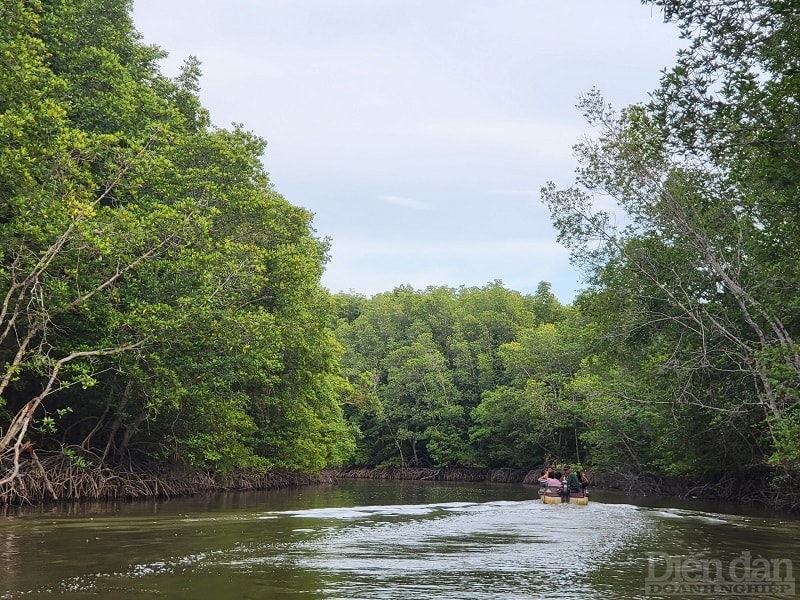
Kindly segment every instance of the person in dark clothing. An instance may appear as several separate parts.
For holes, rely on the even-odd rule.
[[[570,466],[568,465],[564,467],[565,479],[565,486],[569,489],[570,493],[577,493],[581,492],[581,483],[579,478],[577,474],[572,471]]]

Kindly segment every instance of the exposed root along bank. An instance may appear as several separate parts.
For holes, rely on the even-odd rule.
[[[74,460],[60,452],[47,455],[39,452],[19,462],[19,472],[17,477],[0,487],[0,505],[12,505],[48,501],[109,500],[183,496],[214,491],[235,490],[275,489],[332,482],[332,476],[324,474],[317,476],[277,471],[262,473],[243,473],[235,475],[221,475],[199,469],[160,464],[127,468],[112,468],[101,464]],[[0,461],[0,471],[7,472],[12,466],[10,460]]]
[[[797,475],[786,473],[773,473],[766,475],[762,471],[750,473],[726,473],[718,476],[708,475],[702,478],[674,477],[662,477],[625,472],[612,475],[593,475],[593,485],[600,489],[623,492],[627,495],[671,496],[689,499],[709,499],[763,506],[781,510],[794,511],[800,510],[800,480]]]
[[[479,468],[409,468],[390,467],[386,468],[355,468],[343,470],[337,473],[338,478],[347,478],[402,480],[424,480],[466,482],[510,483],[535,483],[538,476],[535,472],[527,470]]]

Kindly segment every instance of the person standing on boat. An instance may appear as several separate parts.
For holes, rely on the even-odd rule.
[[[543,469],[539,478],[538,477],[538,482],[540,487],[538,492],[540,496],[546,492],[547,484],[548,479],[551,471],[550,467],[546,467],[548,468]]]
[[[539,478],[538,481],[540,485],[545,486],[547,485],[547,481],[551,473],[552,468],[548,467],[544,469],[543,469]]]
[[[568,464],[564,469],[566,479],[565,480],[565,487],[568,488],[570,493],[577,493],[581,492],[581,483],[576,473],[574,473]]]
[[[581,485],[581,488],[584,493],[587,493],[587,489],[590,483],[589,479],[586,473],[582,471],[578,473],[578,474]]]

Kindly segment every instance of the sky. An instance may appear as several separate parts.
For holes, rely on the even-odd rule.
[[[538,190],[550,180],[564,188],[573,183],[576,161],[571,148],[589,131],[575,105],[580,95],[596,87],[617,109],[644,100],[658,85],[662,70],[671,66],[680,43],[675,26],[665,24],[657,9],[631,0],[134,0],[133,20],[145,43],[158,45],[170,55],[160,64],[165,75],[175,76],[186,57],[195,56],[203,63],[200,97],[217,127],[240,123],[269,142],[262,161],[276,190],[293,204],[313,212],[315,236],[331,240],[330,259],[321,283],[331,291],[375,295],[405,284],[421,290],[429,286],[480,287],[499,279],[509,289],[532,294],[542,280],[550,283],[558,299],[568,304],[585,285],[580,270],[570,264],[567,250],[560,246]]]

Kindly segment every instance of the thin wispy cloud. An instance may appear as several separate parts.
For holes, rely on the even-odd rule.
[[[432,206],[425,202],[401,196],[387,195],[382,195],[378,197],[382,202],[415,210],[431,210]]]

